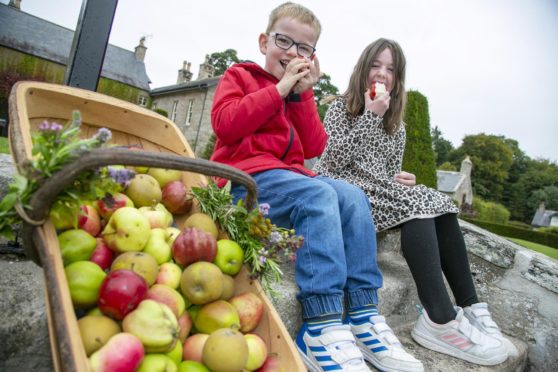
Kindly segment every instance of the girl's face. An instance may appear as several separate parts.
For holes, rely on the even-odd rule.
[[[394,86],[394,70],[393,59],[391,51],[389,48],[385,48],[373,61],[373,65],[368,75],[368,79],[367,83],[369,87],[373,82],[377,82],[382,83],[386,86],[386,91],[391,92]]]
[[[302,23],[296,19],[283,17],[276,21],[270,34],[261,34],[259,38],[259,44],[261,53],[265,55],[265,64],[264,69],[280,80],[285,73],[285,69],[288,63],[294,58],[298,58],[297,48],[310,48],[315,47],[318,38],[317,31],[309,25]],[[276,39],[277,34],[289,38],[296,43],[286,50],[277,46]]]

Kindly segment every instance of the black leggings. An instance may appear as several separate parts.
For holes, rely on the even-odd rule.
[[[432,218],[411,220],[401,225],[401,242],[402,250],[415,282],[420,300],[432,321],[439,324],[444,324],[456,318],[456,313],[444,283],[443,276],[444,274],[453,294],[457,305],[463,307],[479,302],[476,293],[471,274],[464,240],[458,223],[456,214],[451,213]]]

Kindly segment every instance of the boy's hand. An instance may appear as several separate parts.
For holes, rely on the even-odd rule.
[[[382,117],[389,108],[390,100],[390,96],[389,91],[385,93],[373,100],[370,97],[370,88],[365,93],[365,109],[372,111],[374,113],[380,117]]]
[[[299,80],[303,79],[306,76],[311,73],[308,61],[304,59],[298,58],[293,58],[286,67],[285,73],[279,82],[276,86],[279,93],[283,98],[287,96],[293,89]]]
[[[309,73],[301,78],[295,85],[293,91],[294,93],[299,94],[311,88],[316,84],[317,84],[320,78],[320,69],[319,62],[316,56],[314,55],[312,60],[304,59],[308,64]]]
[[[414,174],[402,171],[402,172],[395,175],[394,178],[395,181],[404,185],[409,186],[414,186],[416,183],[416,177]]]

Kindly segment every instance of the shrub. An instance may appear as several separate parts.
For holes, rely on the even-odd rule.
[[[489,201],[485,201],[478,197],[475,197],[473,201],[473,209],[475,213],[476,219],[495,223],[505,224],[509,221],[510,213],[503,205]]]
[[[159,114],[163,116],[168,118],[168,112],[165,110],[160,108],[156,108],[152,111],[154,111]]]
[[[547,227],[540,227],[536,229],[535,230],[540,232],[554,234],[558,234],[558,226],[551,226]]]
[[[461,216],[461,219],[465,220],[495,234],[505,237],[515,238],[540,244],[558,249],[558,235],[519,228],[513,226],[472,219]]]

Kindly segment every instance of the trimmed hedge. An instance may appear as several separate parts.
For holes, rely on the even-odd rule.
[[[473,219],[467,218],[463,216],[460,216],[461,219],[476,225],[493,233],[501,236],[520,239],[544,245],[558,249],[558,235],[554,234],[539,232],[532,230],[528,230],[508,225],[506,225]]]

